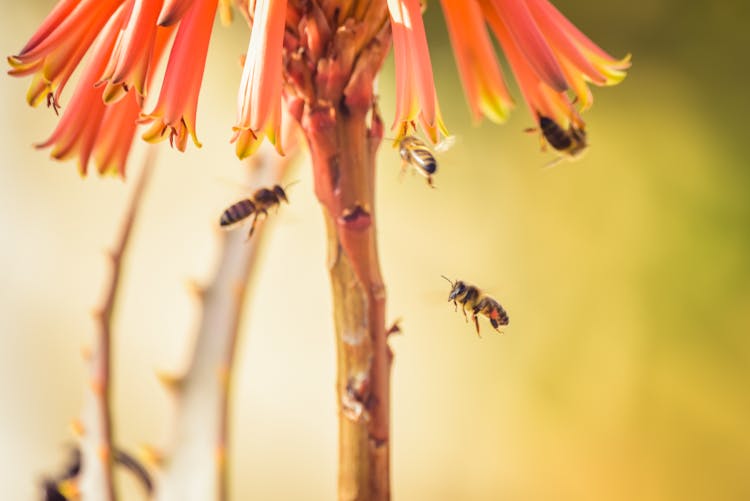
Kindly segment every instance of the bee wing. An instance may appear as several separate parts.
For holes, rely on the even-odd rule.
[[[450,135],[442,139],[435,147],[435,152],[441,153],[447,151],[453,147],[456,142],[456,135]]]

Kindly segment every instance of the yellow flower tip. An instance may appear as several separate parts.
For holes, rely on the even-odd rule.
[[[235,126],[233,128],[234,134],[230,142],[236,142],[236,154],[239,159],[242,160],[250,156],[255,152],[262,142],[262,136],[258,137],[251,129]]]
[[[190,130],[189,133],[194,145],[198,148],[202,148],[202,143],[198,140],[196,131],[194,130]],[[184,151],[184,150],[185,149],[181,150]]]
[[[8,72],[9,75],[13,75],[17,74],[21,72],[29,66],[21,60],[15,56],[7,56],[6,60],[11,68]]]
[[[81,179],[85,179],[87,176],[87,162],[84,162],[83,159],[79,159],[78,164],[78,172]]]
[[[515,104],[511,101],[505,100],[501,96],[497,95],[481,94],[478,102],[479,108],[482,114],[492,122],[500,124],[506,122]]]
[[[143,115],[142,113],[139,123],[143,123],[154,120],[153,121],[152,125],[141,136],[144,141],[151,143],[157,143],[165,139],[165,134],[168,128],[159,120],[155,120],[157,118],[152,115]]]
[[[127,86],[121,83],[117,84],[114,84],[110,82],[106,82],[105,88],[102,94],[102,99],[105,104],[112,104],[120,100],[126,95],[128,91]]]
[[[626,70],[631,67],[631,54],[629,54],[619,60],[613,60],[602,58],[598,56],[592,56],[592,61],[595,67],[601,74],[604,78],[604,82],[597,84],[603,86],[611,86],[620,83],[627,75]]]
[[[124,173],[120,167],[115,163],[108,163],[106,164],[100,164],[97,169],[97,170],[101,177],[119,178],[124,181],[125,177]]]
[[[392,129],[398,128],[398,131],[394,140],[394,148],[397,148],[400,141],[405,137],[415,132],[416,132],[416,124],[412,121],[406,120],[399,123],[399,122],[394,123]]]

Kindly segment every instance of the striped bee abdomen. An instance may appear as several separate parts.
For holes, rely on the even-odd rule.
[[[410,152],[414,162],[417,166],[429,174],[434,174],[437,168],[437,163],[433,155],[429,150],[425,148],[424,149],[418,148],[420,149],[414,149]]]
[[[240,221],[248,217],[254,213],[256,209],[255,204],[249,199],[244,199],[232,205],[223,212],[220,219],[220,226],[227,226]]]
[[[551,146],[557,150],[561,150],[563,151],[572,147],[572,140],[568,133],[555,122],[549,118],[544,116],[540,116],[540,126],[543,136]]]

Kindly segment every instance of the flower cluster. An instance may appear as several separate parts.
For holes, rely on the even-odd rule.
[[[34,75],[26,98],[32,106],[45,102],[57,112],[61,105],[61,92],[86,53],[91,53],[73,95],[51,137],[39,147],[51,147],[54,159],[77,157],[83,175],[92,155],[99,171],[124,174],[127,156],[138,124],[149,124],[142,138],[152,142],[167,139],[179,150],[184,150],[190,137],[197,147],[196,110],[216,9],[228,20],[231,1],[245,17],[252,28],[238,95],[238,115],[233,137],[239,157],[250,155],[265,136],[282,152],[293,125],[286,109],[296,107],[286,88],[299,85],[289,68],[304,37],[305,57],[316,75],[324,74],[313,59],[323,53],[325,43],[351,43],[352,49],[341,48],[340,54],[357,56],[367,42],[389,27],[395,53],[396,75],[396,111],[392,128],[400,138],[420,124],[428,138],[436,142],[445,129],[440,113],[419,0],[322,1],[318,0],[61,0],[19,53],[8,58],[13,76]],[[589,83],[601,86],[619,83],[629,65],[629,58],[618,60],[606,54],[546,0],[440,0],[469,106],[475,119],[485,116],[496,122],[504,121],[513,105],[502,75],[487,27],[499,41],[533,116],[540,123],[545,119],[565,130],[583,131],[584,123],[579,114],[593,103]],[[168,61],[156,104],[147,113],[144,102],[160,59],[168,52]],[[331,25],[357,34],[349,39],[330,33]]]

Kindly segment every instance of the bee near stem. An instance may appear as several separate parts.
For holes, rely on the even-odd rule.
[[[270,188],[261,188],[255,191],[251,198],[241,200],[224,210],[220,218],[220,226],[224,227],[228,227],[240,222],[252,216],[253,218],[248,235],[248,239],[252,236],[257,223],[258,217],[262,215],[266,218],[269,209],[280,206],[282,201],[289,204],[285,189],[277,184]],[[296,183],[294,182],[287,185],[287,188]]]

